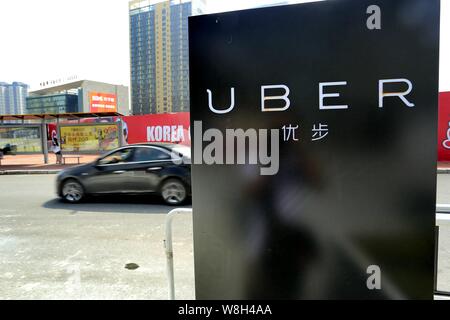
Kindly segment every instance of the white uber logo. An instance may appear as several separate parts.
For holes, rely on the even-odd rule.
[[[371,290],[381,290],[381,270],[379,266],[375,265],[372,265],[367,268],[367,273],[369,276],[366,283],[368,289]]]

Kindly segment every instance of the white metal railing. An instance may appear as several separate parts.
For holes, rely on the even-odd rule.
[[[175,209],[169,212],[166,218],[165,227],[165,237],[164,244],[167,261],[167,270],[169,286],[169,300],[175,300],[175,292],[174,269],[173,247],[172,240],[172,223],[175,216],[179,214],[192,214],[192,209],[178,208],[180,209]],[[445,219],[450,213],[450,204],[436,204],[436,213],[438,220],[441,215],[441,219]],[[438,249],[439,233],[439,229],[437,226],[436,231],[436,238],[435,267],[437,267],[438,261]],[[437,268],[435,271],[436,280],[435,278],[435,294],[441,295],[445,295],[449,296],[450,292],[443,292],[437,290]]]
[[[441,213],[448,214],[446,213],[450,214],[450,204],[436,204],[436,213]]]
[[[174,217],[178,214],[185,214],[187,213],[192,214],[192,209],[185,209],[181,208],[179,209],[175,209],[169,212],[166,218],[165,229],[165,236],[164,245],[166,254],[167,262],[167,270],[169,285],[169,300],[175,300],[175,290],[174,275],[173,256],[172,233],[172,222]]]

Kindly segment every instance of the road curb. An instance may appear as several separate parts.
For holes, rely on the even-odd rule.
[[[33,175],[33,174],[37,175],[42,174],[57,174],[62,170],[5,170],[1,171],[0,169],[0,175]]]

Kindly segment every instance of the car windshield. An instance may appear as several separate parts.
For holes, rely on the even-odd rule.
[[[128,162],[130,159],[131,153],[132,155],[131,149],[123,149],[108,155],[98,160],[99,164],[104,165],[108,164],[112,164]]]

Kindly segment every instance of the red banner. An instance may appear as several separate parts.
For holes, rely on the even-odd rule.
[[[47,124],[47,140],[51,142],[54,137],[57,137],[57,125],[53,123],[49,124]]]
[[[130,116],[122,117],[124,124],[124,130],[125,140],[129,144],[150,142],[169,143],[178,143],[186,145],[190,145],[190,112],[180,112],[182,113],[157,114],[138,116]]]
[[[450,92],[441,92],[439,95],[439,118],[438,141],[438,161],[450,161]]]

